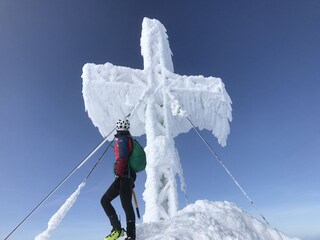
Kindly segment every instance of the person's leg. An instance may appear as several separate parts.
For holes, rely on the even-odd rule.
[[[101,204],[105,212],[109,219],[111,224],[114,229],[121,229],[121,224],[119,220],[115,210],[111,203],[112,200],[116,198],[119,194],[120,184],[120,179],[117,178],[110,186],[101,199]]]
[[[122,178],[120,184],[120,193],[121,203],[126,215],[127,227],[127,236],[132,238],[130,239],[135,239],[136,233],[135,219],[135,215],[134,210],[132,204],[132,184],[131,179],[127,178]]]

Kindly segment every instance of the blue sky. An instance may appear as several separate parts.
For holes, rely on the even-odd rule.
[[[208,131],[203,134],[272,225],[287,234],[305,239],[320,239],[320,204],[319,177],[320,135],[319,85],[320,73],[320,2],[315,0],[251,1],[172,1],[168,0],[156,1],[145,0],[133,1],[80,1],[1,0],[0,5],[0,155],[0,222],[0,237],[3,238],[103,139],[85,112],[82,96],[82,66],[87,62],[98,63],[110,62],[117,65],[143,69],[143,60],[140,54],[140,36],[143,17],[156,18],[164,24],[168,32],[175,72],[179,74],[221,77],[233,102],[233,119],[227,145],[224,149]],[[177,136],[176,141],[185,175],[189,203],[205,198],[214,201],[231,201],[256,216],[254,210],[194,132]],[[113,178],[112,170],[113,152],[109,151],[83,190],[77,202],[51,239],[85,239],[104,236],[110,229],[99,202],[101,196]],[[9,239],[32,239],[45,228],[50,217],[77,187],[99,156],[98,153],[60,189],[23,225]],[[143,209],[142,193],[145,177],[143,172],[139,177],[136,189],[142,213]],[[115,204],[124,219],[120,206]],[[185,204],[181,195],[181,208]]]

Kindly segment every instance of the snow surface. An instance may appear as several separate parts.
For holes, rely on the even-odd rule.
[[[147,143],[146,151],[147,157],[147,165],[146,169],[147,177],[143,197],[146,203],[145,212],[143,218],[144,222],[155,221],[168,218],[175,215],[178,210],[178,198],[176,176],[180,176],[181,190],[185,191],[185,186],[182,168],[177,150],[175,146],[174,139],[178,134],[190,131],[192,127],[184,116],[188,116],[197,128],[210,130],[217,138],[219,143],[224,147],[230,131],[229,123],[232,119],[231,100],[220,78],[199,76],[182,76],[174,73],[171,51],[165,27],[158,20],[145,18],[142,23],[141,46],[141,52],[144,62],[144,69],[142,70],[119,66],[108,63],[103,65],[87,64],[83,66],[83,96],[86,110],[93,123],[99,130],[102,135],[110,140],[114,138],[112,132],[118,119],[129,116],[131,127],[130,131],[133,136],[140,136],[146,133]]]
[[[228,202],[212,202],[205,200],[199,200],[179,211],[175,217],[162,221],[151,223],[144,223],[137,226],[137,239],[142,240],[225,240],[298,240],[298,238],[293,238],[289,237],[268,225],[267,224],[256,219],[232,203]]]

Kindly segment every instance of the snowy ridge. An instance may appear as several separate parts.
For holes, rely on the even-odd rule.
[[[256,219],[233,204],[229,202],[212,202],[205,200],[198,200],[193,204],[189,205],[178,212],[176,216],[166,220],[152,223],[143,223],[137,227],[137,239],[142,240],[200,240],[198,239],[205,240],[299,240],[296,238],[291,238],[268,225]]]

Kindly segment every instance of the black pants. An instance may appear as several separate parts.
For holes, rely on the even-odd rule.
[[[135,239],[135,215],[134,210],[132,204],[132,193],[133,183],[130,178],[122,177],[117,177],[114,181],[110,186],[101,199],[101,204],[110,221],[110,222],[113,227],[118,229],[122,227],[118,219],[117,214],[114,208],[111,203],[111,201],[120,195],[121,203],[126,215],[127,227],[127,235],[133,239]]]

